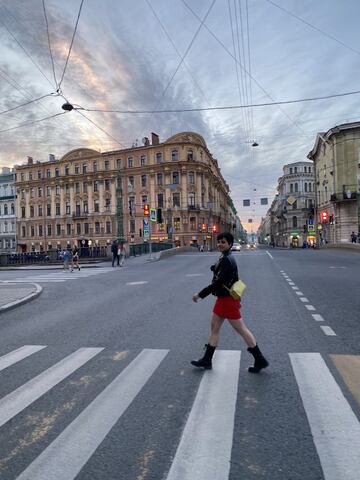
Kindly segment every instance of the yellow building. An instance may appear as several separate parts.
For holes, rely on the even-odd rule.
[[[360,197],[359,189],[360,181],[360,121],[336,126],[326,132],[318,134],[313,149],[308,153],[308,158],[314,161],[315,175],[316,202],[319,242],[333,244],[350,242],[351,232],[359,233],[359,219],[360,213],[359,209]]]
[[[144,203],[155,209],[156,222],[151,222],[151,238],[153,242],[172,241],[177,245],[205,244],[210,247],[215,245],[215,233],[224,230],[233,230],[234,211],[229,193],[229,188],[222,176],[217,160],[213,158],[201,136],[191,131],[174,135],[161,144],[158,135],[153,133],[151,143],[146,137],[142,146],[102,153],[88,148],[80,148],[69,152],[57,160],[52,154],[47,162],[35,162],[29,156],[27,164],[16,167],[18,251],[32,251],[53,250],[76,244],[80,247],[106,247],[113,238],[122,238],[128,242],[139,243],[144,241]],[[145,224],[145,242],[147,229]]]

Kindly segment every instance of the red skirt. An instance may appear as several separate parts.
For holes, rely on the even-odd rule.
[[[236,300],[229,296],[224,297],[217,297],[213,310],[213,313],[217,315],[222,318],[225,318],[231,320],[239,320],[241,317],[240,309],[241,303],[240,305],[240,300]]]

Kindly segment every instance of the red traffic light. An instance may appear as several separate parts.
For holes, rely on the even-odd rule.
[[[144,216],[150,216],[150,208],[149,204],[145,203],[143,206],[143,210]]]
[[[321,212],[321,221],[323,222],[327,222],[328,220],[328,212],[324,211],[325,212]]]
[[[217,233],[217,226],[215,225],[212,226],[212,231],[213,233]]]

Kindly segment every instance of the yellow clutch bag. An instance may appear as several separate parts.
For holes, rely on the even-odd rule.
[[[231,297],[235,299],[235,300],[239,300],[243,294],[246,288],[246,284],[240,280],[238,280],[229,288],[224,285],[224,286],[229,292]]]

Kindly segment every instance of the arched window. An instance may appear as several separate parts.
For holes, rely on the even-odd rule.
[[[171,155],[172,161],[177,161],[178,159],[178,151],[176,150],[172,150]]]
[[[15,213],[15,207],[13,202],[11,205],[11,214],[14,215]]]
[[[304,185],[304,191],[307,192],[307,182],[305,182]]]
[[[297,228],[297,222],[298,224],[297,219],[297,218],[298,217],[294,216],[292,218],[292,226],[293,228]]]
[[[158,152],[157,154],[156,152],[156,163],[158,164],[162,163],[162,153]]]
[[[189,149],[187,153],[187,159],[188,161],[192,161],[193,159],[193,150]]]
[[[4,215],[8,215],[8,206],[6,203],[4,206]]]
[[[298,183],[295,183],[295,192],[298,192]]]

